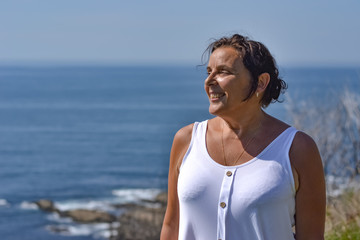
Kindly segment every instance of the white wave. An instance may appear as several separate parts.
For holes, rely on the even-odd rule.
[[[92,228],[86,225],[50,225],[46,227],[46,228],[51,231],[57,233],[61,235],[70,236],[87,236],[92,234]]]
[[[20,208],[22,209],[29,210],[35,210],[39,209],[37,205],[35,203],[26,201],[24,201],[20,204]]]
[[[0,199],[0,206],[8,206],[9,204],[6,199]]]
[[[112,190],[112,194],[116,197],[112,197],[98,200],[71,200],[56,202],[54,203],[55,207],[61,211],[66,211],[78,209],[97,210],[116,213],[119,210],[114,207],[113,204],[139,203],[143,200],[152,200],[162,191],[159,189],[120,189],[116,190]],[[150,203],[143,203],[146,204],[152,204]]]
[[[62,217],[57,213],[52,213],[50,214],[46,217],[49,221],[51,221],[61,223],[71,223],[74,221],[71,218],[67,217]]]
[[[117,236],[118,234],[119,233],[115,230],[102,230],[104,231],[99,231],[99,232],[94,234],[95,239],[96,238],[100,238],[109,239],[111,237]]]
[[[45,228],[52,232],[57,233],[61,235],[68,236],[93,236],[97,238],[108,238],[111,236],[115,236],[117,233],[117,231],[113,229],[116,228],[112,224],[106,223],[98,223],[94,224],[80,224],[68,225],[64,224],[60,225],[49,225]]]
[[[162,191],[159,189],[121,189],[117,190],[113,190],[111,193],[119,198],[117,200],[121,203],[129,203],[138,202],[142,200],[153,200]]]
[[[68,200],[70,201],[57,202],[55,203],[55,207],[59,209],[61,211],[65,211],[77,209],[97,210],[108,211],[113,211],[114,209],[111,205],[110,203],[105,200],[97,200],[99,201],[91,200]]]

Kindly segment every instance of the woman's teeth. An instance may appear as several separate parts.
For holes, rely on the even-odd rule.
[[[223,96],[225,94],[219,93],[211,93],[210,96],[212,98],[219,98]]]

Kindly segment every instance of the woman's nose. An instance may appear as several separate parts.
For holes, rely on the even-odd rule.
[[[205,85],[209,86],[214,85],[218,84],[217,83],[216,76],[216,74],[212,73],[210,74],[209,74],[207,78],[205,80]]]

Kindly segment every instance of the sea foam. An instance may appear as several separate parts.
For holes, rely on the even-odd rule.
[[[55,207],[59,209],[61,211],[65,211],[77,209],[97,210],[108,211],[113,211],[114,209],[107,200],[69,200],[67,201],[57,202],[55,203]]]
[[[117,190],[112,190],[113,195],[117,196],[120,203],[136,203],[141,201],[142,200],[152,200],[162,191],[159,189],[121,189]]]
[[[20,208],[22,209],[29,210],[35,210],[39,209],[37,205],[35,203],[26,201],[24,201],[20,204]]]
[[[48,215],[47,218],[49,221],[61,223],[73,223],[73,220],[71,218],[67,217],[62,217],[57,213],[52,213]]]
[[[117,223],[112,224],[106,223],[98,223],[94,224],[69,224],[53,225],[49,225],[45,228],[52,232],[62,235],[67,236],[92,236],[96,238],[108,238],[112,236],[116,236],[118,231],[114,230],[120,225]]]
[[[0,199],[0,207],[3,206],[8,206],[9,204],[7,200],[5,199]]]

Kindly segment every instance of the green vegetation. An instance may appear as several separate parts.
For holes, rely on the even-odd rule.
[[[334,229],[329,233],[326,234],[326,240],[360,240],[360,227],[355,223],[348,223],[350,224],[345,224]]]
[[[338,197],[334,198],[329,198],[328,200],[326,216],[326,240],[360,240],[360,191],[349,191]]]

